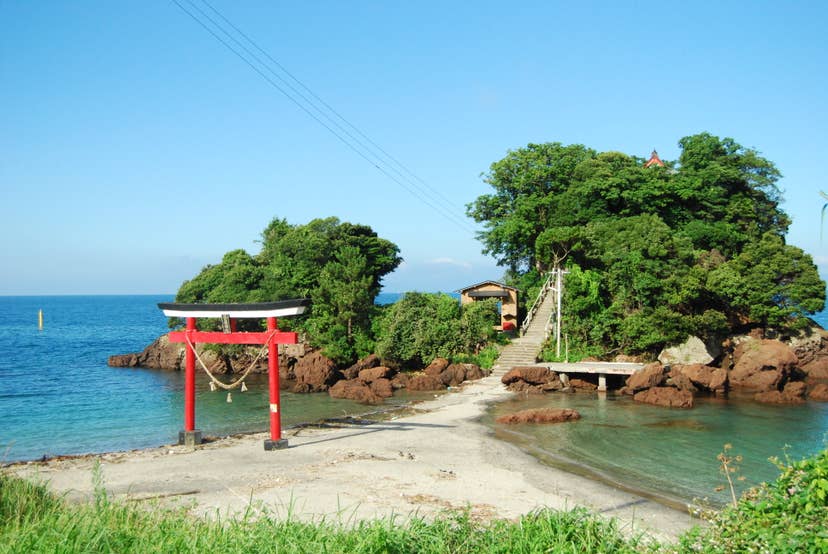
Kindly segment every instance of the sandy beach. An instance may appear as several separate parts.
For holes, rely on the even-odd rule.
[[[288,449],[266,452],[263,448],[264,434],[225,438],[193,448],[175,445],[151,449],[9,465],[3,471],[46,483],[54,490],[76,501],[91,497],[93,468],[99,460],[104,484],[111,497],[131,501],[183,505],[200,515],[234,515],[252,506],[255,511],[265,507],[268,513],[310,520],[322,518],[349,521],[416,514],[429,517],[445,509],[469,509],[475,519],[513,518],[541,507],[566,509],[582,505],[604,516],[617,518],[625,532],[645,532],[659,539],[670,539],[698,522],[682,511],[672,509],[649,499],[542,464],[513,445],[494,438],[486,427],[476,422],[488,403],[512,395],[503,388],[499,372],[410,409],[403,415],[368,425],[290,429],[284,435],[289,441]]]

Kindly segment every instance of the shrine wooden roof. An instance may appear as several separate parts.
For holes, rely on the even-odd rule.
[[[162,310],[165,316],[172,317],[220,318],[224,316],[241,319],[250,318],[282,317],[303,314],[310,304],[310,299],[303,298],[270,302],[252,303],[158,303],[158,307]]]

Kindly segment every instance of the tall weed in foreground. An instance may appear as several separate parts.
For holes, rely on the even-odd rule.
[[[57,553],[94,552],[143,553],[161,552],[282,553],[469,553],[594,552],[598,553],[635,552],[645,548],[639,539],[628,539],[621,534],[614,520],[607,521],[580,509],[569,511],[539,510],[514,522],[498,520],[485,524],[475,521],[468,512],[448,512],[430,522],[416,517],[404,522],[396,518],[354,522],[350,526],[324,520],[312,523],[272,518],[263,510],[254,518],[251,511],[240,517],[219,521],[196,518],[183,511],[129,505],[110,500],[101,487],[89,504],[72,504],[47,492],[45,487],[0,474],[0,553],[42,552]]]
[[[679,546],[681,552],[714,552],[730,553],[753,552],[786,553],[828,553],[828,448],[813,456],[799,461],[772,459],[782,474],[772,483],[765,483],[746,492],[735,504],[709,516],[710,527],[704,529],[697,528],[682,537]]]

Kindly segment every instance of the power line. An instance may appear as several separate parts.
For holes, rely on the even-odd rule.
[[[224,46],[244,62],[269,84],[283,95],[351,150],[370,164],[388,178],[449,221],[466,232],[475,233],[468,225],[432,195],[404,175],[346,129],[283,78],[231,34],[228,30],[207,14],[190,0],[186,0],[190,6],[201,15],[201,19],[177,0],[171,0],[181,9]],[[266,52],[206,1],[202,0],[205,4],[233,29],[289,76],[327,109],[366,140],[384,155],[445,200],[445,198],[375,143],[320,98],[310,89],[290,73]],[[225,35],[247,54],[248,58],[215,31],[204,20],[209,21],[215,28]],[[255,61],[282,83],[284,87],[271,78],[249,58]],[[329,125],[307,107],[312,108],[330,123]],[[395,172],[400,178],[396,177],[389,172]],[[289,88],[294,94],[289,93],[285,87]],[[296,98],[297,95],[304,103]]]
[[[355,125],[343,116],[334,108],[325,101],[262,48],[251,38],[229,20],[206,0],[200,1],[207,6],[235,31],[303,89],[330,112],[352,129],[360,136],[392,162],[400,168],[407,174],[422,184],[446,203],[453,204],[453,202],[447,198],[438,190],[432,187],[402,163],[376,143]]]

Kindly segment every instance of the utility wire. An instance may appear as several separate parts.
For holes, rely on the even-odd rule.
[[[189,4],[248,55],[294,93],[304,101],[306,106],[313,108],[318,114],[346,135],[364,151],[377,160],[371,163],[382,163],[400,178],[406,181],[420,193],[419,199],[423,195],[431,201],[437,202],[437,206],[429,204],[443,216],[453,220],[468,232],[473,232],[462,219],[457,218],[452,210],[441,204],[439,200],[433,197],[429,197],[428,192],[424,190],[399,170],[385,161],[373,150],[334,119],[329,114],[301,92],[252,52],[225,28],[202,10],[191,0],[187,0]],[[201,1],[209,7],[231,27],[236,30],[269,58],[280,68],[290,75],[286,70],[235,26],[208,3],[203,0]],[[291,75],[293,79],[307,90],[315,98],[319,98],[312,91]],[[355,126],[351,125],[358,133],[362,134]],[[322,104],[328,106],[325,102],[319,99]],[[329,111],[336,111],[329,107]],[[370,138],[364,137],[370,142]],[[339,116],[343,121],[348,122]]]
[[[395,164],[411,177],[418,181],[445,202],[449,204],[454,203],[444,196],[441,192],[430,185],[370,138],[355,125],[348,120],[287,69],[282,65],[245,33],[230,21],[212,5],[206,0],[200,1],[210,8],[214,13],[276,66],[323,106],[380,152],[389,160]]]
[[[187,0],[191,7],[200,13],[204,19],[198,17],[178,0],[172,0],[182,11],[188,15],[224,46],[255,71],[261,77],[351,150],[362,158],[391,180],[465,232],[475,233],[467,224],[435,199],[429,196],[428,192],[409,179],[340,125],[288,82],[276,73],[265,63],[234,37],[222,26],[197,6],[191,0]],[[387,157],[434,192],[445,198],[372,141],[354,125],[349,122],[285,69],[274,59],[208,3],[202,0],[215,13],[303,88],[329,110],[364,138]],[[213,30],[203,19],[207,20],[216,28],[246,52],[248,56],[270,72],[286,86],[332,124],[330,125],[321,119],[306,106],[266,74],[260,68]],[[410,184],[407,184],[390,173],[390,169]],[[332,125],[338,128],[341,132],[337,132]]]

